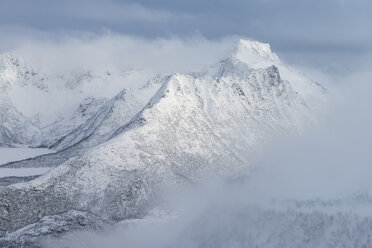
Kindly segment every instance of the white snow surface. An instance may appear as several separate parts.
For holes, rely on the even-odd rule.
[[[45,154],[47,154],[55,152],[56,151],[48,149],[42,148],[0,148],[0,165],[7,163],[35,157]],[[0,175],[1,177],[1,173],[0,171]]]
[[[49,168],[45,168],[39,167],[41,168],[14,168],[16,169],[10,168],[0,168],[0,178],[7,177],[24,177],[28,176],[41,175],[49,171],[51,169]]]
[[[311,79],[303,73],[292,67],[282,62],[274,52],[272,52],[269,44],[261,43],[256,41],[244,40],[240,40],[239,44],[231,56],[232,59],[238,60],[246,64],[255,69],[264,68],[274,65],[278,67],[282,79],[290,82],[295,91],[299,93],[305,100],[309,104],[310,104],[319,111],[323,108],[326,100],[324,92],[325,88],[315,81]]]

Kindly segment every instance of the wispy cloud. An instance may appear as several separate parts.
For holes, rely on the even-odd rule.
[[[30,30],[37,32],[43,31],[48,40],[64,33],[84,33],[101,34],[107,31],[123,35],[133,35],[151,39],[158,38],[170,38],[176,36],[183,38],[198,35],[211,39],[218,39],[236,35],[243,36],[270,43],[276,52],[296,63],[301,62],[325,67],[335,62],[346,64],[360,55],[372,52],[372,33],[367,31],[372,24],[372,3],[367,0],[348,1],[336,0],[323,1],[319,0],[308,2],[293,0],[257,0],[249,1],[241,0],[231,1],[209,0],[193,0],[187,1],[175,0],[162,0],[158,1],[142,0],[128,0],[124,1],[114,0],[87,0],[77,1],[37,0],[33,1],[21,0],[1,0],[0,5],[0,32],[3,43],[9,34],[17,32],[32,35]]]
[[[194,36],[184,39],[175,37],[169,38],[161,38],[147,39],[136,36],[131,36],[107,32],[102,34],[86,33],[72,33],[59,35],[57,34],[52,38],[47,37],[47,33],[38,31],[29,35],[14,34],[6,36],[7,38],[2,41],[4,48],[2,52],[11,52],[19,56],[32,67],[39,67],[45,70],[50,70],[64,72],[78,70],[96,70],[100,71],[108,69],[123,70],[142,70],[154,73],[168,73],[198,71],[212,64],[216,63],[228,55],[237,43],[237,37],[231,37],[215,40],[209,40],[201,36]]]

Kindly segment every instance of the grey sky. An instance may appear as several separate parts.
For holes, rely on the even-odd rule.
[[[343,58],[362,55],[372,50],[372,34],[369,30],[372,26],[372,1],[368,0],[232,0],[128,0],[32,0],[0,0],[0,24],[2,36],[14,27],[38,30],[52,34],[70,31],[100,33],[107,31],[128,35],[142,36],[146,38],[178,36],[183,37],[198,35],[213,39],[234,35],[249,37],[261,41],[270,43],[275,51],[285,53],[290,58],[291,54],[299,60],[304,56],[316,63],[323,59],[325,52],[330,60],[339,60],[339,55]]]

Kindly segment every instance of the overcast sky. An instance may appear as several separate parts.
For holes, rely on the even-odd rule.
[[[139,36],[149,39],[156,38],[202,36],[208,39],[217,39],[234,35],[248,37],[261,41],[270,43],[274,50],[291,59],[291,55],[301,63],[301,59],[311,61],[315,64],[325,60],[330,61],[339,60],[346,61],[350,58],[363,56],[372,50],[372,1],[367,0],[215,0],[68,0],[0,0],[0,35],[4,38],[7,34],[41,32],[49,38],[69,32],[90,32],[94,34],[101,34],[107,32]]]

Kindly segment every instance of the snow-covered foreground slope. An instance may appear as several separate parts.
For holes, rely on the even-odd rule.
[[[316,100],[325,98],[324,88],[310,80],[303,79],[302,83],[310,90],[306,90],[309,94],[301,93],[294,88],[305,89],[294,81],[283,80],[279,69],[271,59],[277,57],[263,44],[242,40],[232,55],[204,72],[181,74],[176,73],[168,76],[155,78],[146,85],[133,91],[125,90],[104,105],[86,121],[54,144],[55,149],[64,149],[59,153],[44,156],[31,161],[43,161],[50,166],[60,165],[47,174],[27,183],[11,185],[0,189],[0,234],[10,233],[38,221],[45,221],[42,217],[64,213],[72,209],[91,214],[107,221],[116,222],[124,219],[143,215],[156,195],[158,187],[165,185],[170,186],[199,180],[209,175],[233,176],[238,174],[249,166],[256,154],[265,143],[277,136],[300,133],[310,123],[314,120],[316,105],[310,100],[310,91]],[[250,57],[257,56],[268,62],[269,66],[253,67]],[[75,221],[73,216],[69,219]]]

